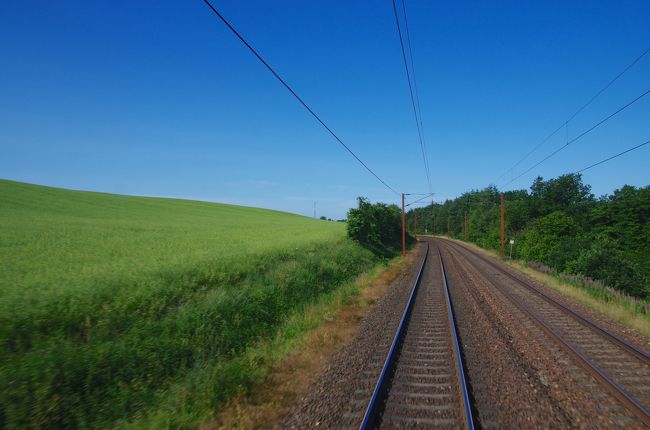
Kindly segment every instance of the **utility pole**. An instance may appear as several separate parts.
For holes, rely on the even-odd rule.
[[[313,208],[313,217],[315,220],[316,216],[316,201],[314,201]]]
[[[448,216],[448,237],[451,237],[451,229],[450,218],[452,217]]]
[[[505,255],[505,231],[504,210],[504,194],[500,192],[500,208],[501,230],[501,254],[503,258]]]
[[[468,230],[467,215],[467,211],[465,211],[464,214],[464,240],[467,241],[468,237]]]
[[[404,214],[404,193],[402,193],[402,256],[406,255],[406,218]]]

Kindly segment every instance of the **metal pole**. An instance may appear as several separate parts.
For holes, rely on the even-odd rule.
[[[404,214],[404,193],[402,193],[402,255],[406,255],[406,217]]]
[[[504,210],[504,195],[502,192],[500,195],[500,207],[501,229],[501,254],[503,258],[505,255],[505,231]]]

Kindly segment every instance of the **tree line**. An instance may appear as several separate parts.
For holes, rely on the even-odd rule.
[[[579,275],[601,281],[609,286],[642,299],[650,299],[650,185],[641,188],[626,185],[610,194],[596,198],[579,174],[568,174],[546,181],[541,177],[536,178],[529,190],[524,189],[504,192],[506,247],[506,256],[510,251],[509,240],[514,240],[512,257],[541,263],[557,271]],[[472,190],[456,198],[414,209],[407,213],[407,224],[413,233],[417,217],[417,234],[427,233],[465,239],[485,248],[501,249],[500,224],[500,192],[494,185],[481,190]],[[467,231],[465,234],[465,215],[467,219]]]

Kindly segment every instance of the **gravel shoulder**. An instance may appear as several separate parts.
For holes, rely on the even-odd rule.
[[[524,273],[494,257],[488,252],[472,244],[467,244],[454,240],[442,239],[456,243],[482,255],[487,258],[500,265],[502,269],[527,282],[530,283],[552,298],[573,309],[602,326],[613,333],[641,347],[647,351],[650,351],[650,337],[644,335],[633,329],[613,320],[594,309],[572,298],[567,296]]]
[[[440,246],[443,253],[470,393],[476,421],[480,428],[643,428],[640,424],[627,416],[624,408],[559,346],[526,315],[521,312],[493,284],[496,278],[475,262],[471,262],[440,239],[426,239],[435,247]],[[281,423],[281,428],[356,428],[360,422],[399,321],[425,249],[422,242],[413,253],[413,258],[364,318],[352,340],[329,360],[327,364],[301,397],[289,407]],[[568,306],[575,309],[614,332],[647,349],[650,339],[611,320],[591,309],[528,277],[522,272],[495,260],[506,271],[533,284]],[[504,278],[504,285],[513,288]]]
[[[357,428],[373,389],[394,334],[396,330],[413,283],[417,275],[417,267],[420,263],[426,249],[423,244],[419,244],[410,263],[388,288],[385,294],[379,299],[360,324],[356,335],[341,351],[333,356],[326,368],[311,386],[309,391],[292,406],[282,423],[283,428],[303,429],[319,427],[326,428]]]
[[[508,288],[518,288],[505,278],[487,276],[490,270],[468,262],[465,256],[444,244],[445,256],[450,262],[449,276],[454,306],[459,314],[458,323],[480,425],[485,428],[622,428],[643,428],[640,423],[629,417],[629,413],[598,383],[528,317],[519,311],[492,283],[497,282]]]

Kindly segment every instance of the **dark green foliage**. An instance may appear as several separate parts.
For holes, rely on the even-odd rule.
[[[347,227],[348,236],[370,250],[378,256],[387,257],[391,257],[395,255],[400,251],[402,238],[401,221],[401,212],[397,205],[389,205],[382,203],[371,204],[367,199],[360,197],[358,200],[358,208],[349,209],[347,220],[348,220]],[[410,235],[406,238],[410,246],[414,240]]]
[[[519,255],[527,260],[537,261],[562,271],[568,262],[576,258],[579,253],[579,243],[578,236],[580,231],[579,227],[571,217],[564,212],[559,210],[534,221],[531,226],[524,234],[523,239],[519,243]]]
[[[577,259],[569,263],[567,271],[603,281],[606,284],[633,296],[648,297],[648,281],[642,273],[638,264],[626,257],[625,252],[619,249],[617,243],[611,239],[601,236],[593,241],[588,249],[582,252]]]
[[[583,183],[580,175],[570,174],[547,180],[537,177],[529,190],[504,191],[506,240],[515,239],[513,257],[541,262],[559,271],[567,271],[600,280],[624,292],[643,298],[650,298],[650,186],[640,188],[625,186],[610,195],[596,199],[591,192],[590,186]],[[417,213],[419,233],[448,234],[448,226],[452,237],[463,239],[463,215],[467,212],[469,229],[468,240],[487,248],[500,249],[500,236],[499,191],[492,186],[481,190],[475,190],[465,193],[458,198],[416,209],[407,213],[407,225],[413,226],[413,214]],[[509,244],[505,252],[509,254]]]

